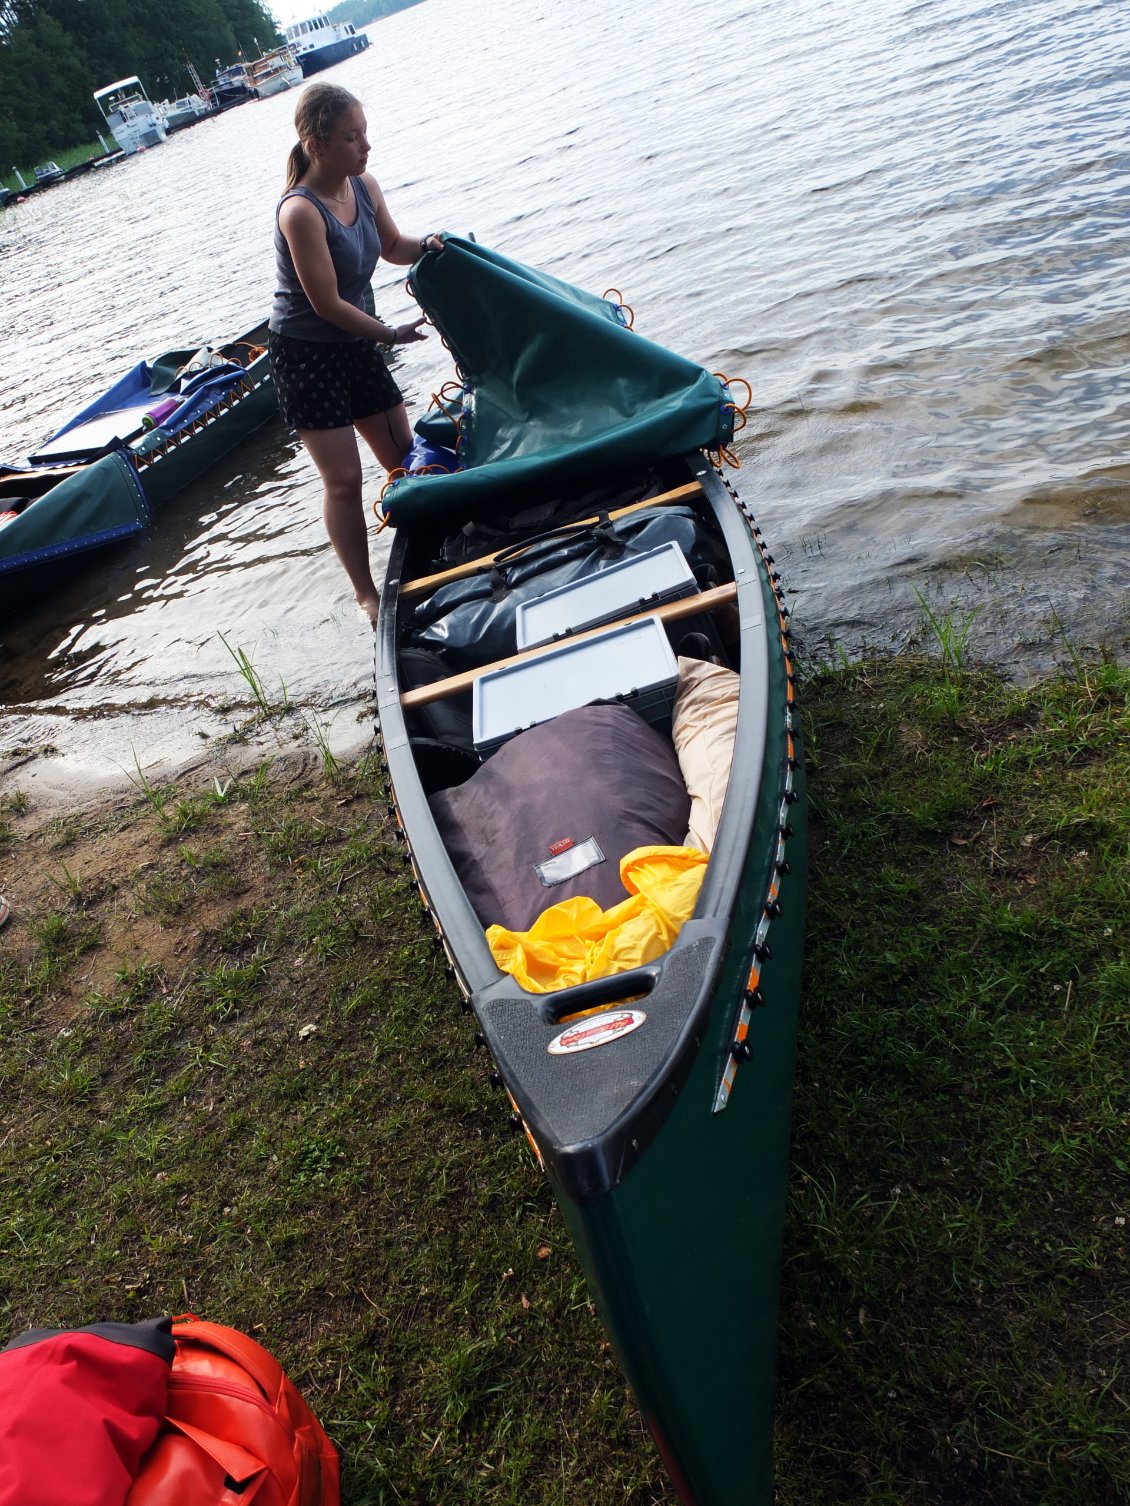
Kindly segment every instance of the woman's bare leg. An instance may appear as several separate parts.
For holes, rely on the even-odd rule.
[[[355,426],[385,470],[390,471],[401,466],[412,444],[412,433],[405,405],[401,403],[394,408],[356,421]]]
[[[299,430],[299,436],[317,467],[323,483],[323,518],[330,541],[352,585],[358,603],[375,624],[379,602],[379,592],[373,579],[369,557],[367,525],[363,506],[361,461],[353,426],[327,430]]]

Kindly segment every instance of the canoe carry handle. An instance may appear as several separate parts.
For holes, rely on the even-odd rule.
[[[660,975],[660,968],[656,965],[642,967],[585,982],[544,997],[549,1001],[551,1021],[556,1024],[577,1014],[615,1004],[621,1004],[648,994],[655,988]]]

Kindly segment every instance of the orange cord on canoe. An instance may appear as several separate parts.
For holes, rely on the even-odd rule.
[[[721,373],[716,372],[712,374],[728,389],[732,389],[735,383],[740,383],[746,390],[747,396],[744,404],[735,404],[736,410],[744,415],[752,403],[752,389],[748,380],[743,377],[728,377]]]
[[[444,415],[452,424],[455,431],[455,443],[453,447],[457,453],[463,436],[463,425],[464,411],[462,404],[466,389],[460,382],[450,379],[441,386],[438,395],[432,392],[430,400],[432,409]],[[453,415],[449,410],[457,398],[460,404],[458,413]]]
[[[387,526],[387,519],[380,510],[387,492],[397,482],[410,474],[406,468],[402,466],[394,468],[387,473],[386,480],[382,487],[377,500],[373,505],[374,514],[382,526]]]
[[[602,296],[607,301],[614,301],[617,308],[626,315],[626,327],[630,329],[634,327],[634,310],[624,302],[622,294],[618,289],[610,288]]]
[[[416,468],[410,471],[404,467],[396,467],[387,473],[386,480],[373,507],[374,515],[378,522],[378,533],[391,524],[390,520],[381,510],[384,499],[390,488],[405,477],[438,476],[455,474],[454,470],[439,464],[431,464]],[[455,470],[464,469],[456,466]]]
[[[739,433],[747,424],[747,412],[752,403],[752,389],[750,383],[743,377],[730,378],[718,372],[712,374],[721,382],[728,393],[737,382],[746,388],[747,397],[744,404],[739,404],[732,400],[722,405],[722,411],[734,414],[733,433]],[[708,452],[719,469],[723,463],[735,469],[741,468],[741,460],[735,451],[724,445],[719,445],[715,450]]]

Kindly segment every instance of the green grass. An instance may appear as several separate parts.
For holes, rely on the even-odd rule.
[[[401,861],[372,764],[326,761],[304,784],[268,768],[198,790],[147,787],[129,816],[32,826],[34,813],[11,804],[4,812],[24,889],[0,943],[0,1307],[5,1331],[188,1309],[251,1331],[280,1357],[342,1450],[346,1506],[459,1499],[475,1506],[647,1506],[674,1500],[592,1310],[559,1216],[478,1050]],[[907,658],[813,668],[802,687],[812,812],[812,881],[782,1306],[777,1437],[780,1506],[1105,1506],[1130,1499],[1128,1181],[1128,676],[1110,665],[1078,666],[1071,677],[1019,692],[965,661],[963,642],[938,622],[939,659]]]
[[[782,1338],[782,1398],[778,1423],[783,1503],[985,1501],[1068,1505],[1130,1500],[1130,1381],[1121,1368],[1128,1334],[1126,1061],[1130,1060],[1130,973],[1124,961],[1130,905],[1130,744],[1126,673],[1108,664],[1023,692],[962,664],[958,641],[938,632],[943,659],[871,662],[816,675],[806,687],[813,865]]]
[[[231,657],[251,693],[260,717],[272,724],[277,717],[291,708],[285,685],[280,681],[280,698],[278,702],[272,701],[250,657],[242,647],[233,647],[221,631],[218,636]]]

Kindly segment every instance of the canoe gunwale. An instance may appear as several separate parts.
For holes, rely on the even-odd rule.
[[[641,970],[550,994],[529,994],[494,964],[481,923],[471,907],[440,839],[413,761],[398,681],[396,654],[401,623],[408,530],[398,530],[388,568],[376,641],[378,732],[397,818],[422,897],[511,1098],[556,1186],[577,1203],[599,1198],[624,1178],[658,1132],[697,1059],[708,1032],[715,1042],[714,1083],[724,1072],[753,957],[754,936],[777,849],[780,780],[763,789],[769,734],[769,635],[766,570],[738,501],[700,454],[684,462],[701,487],[700,504],[716,523],[734,566],[742,675],[735,770],[696,910],[667,954]],[[603,1049],[553,1057],[546,1049],[570,1013],[630,1000],[634,991],[647,1025]],[[716,997],[722,976],[741,979],[731,998]],[[733,935],[738,911],[749,934]],[[728,1030],[717,1030],[718,1010],[724,1014]],[[756,830],[764,850],[752,852]]]

